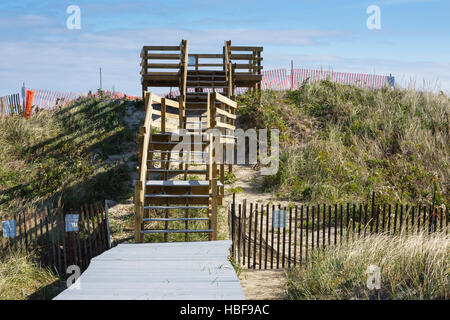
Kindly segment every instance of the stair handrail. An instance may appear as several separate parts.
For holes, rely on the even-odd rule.
[[[217,240],[217,216],[218,206],[217,177],[218,173],[217,164],[216,158],[214,153],[216,148],[214,147],[216,143],[215,142],[216,137],[214,137],[214,134],[210,133],[208,138],[209,142],[208,153],[208,164],[209,186],[209,194],[211,201],[210,205],[211,205],[209,214],[210,222],[210,227],[213,231],[210,235],[209,240]]]
[[[144,217],[144,207],[145,191],[147,176],[147,171],[148,167],[147,163],[149,150],[149,146],[151,142],[151,138],[152,130],[155,126],[153,119],[153,115],[157,115],[161,117],[161,124],[160,126],[161,132],[165,133],[167,128],[166,123],[167,118],[178,118],[178,115],[167,112],[167,106],[181,110],[181,106],[179,102],[166,98],[162,98],[159,96],[150,92],[144,92],[144,103],[146,111],[144,123],[140,128],[138,136],[138,142],[139,146],[138,159],[139,164],[138,171],[139,176],[135,183],[135,205],[136,217],[135,238],[136,242],[143,242],[143,237],[140,232]],[[153,103],[157,103],[161,104],[161,111],[153,109]],[[179,125],[176,129],[180,129]]]
[[[138,136],[139,148],[140,152],[138,154],[139,167],[138,168],[139,179],[135,181],[135,221],[136,219],[135,238],[136,242],[143,242],[143,236],[140,231],[143,222],[145,190],[147,171],[148,150],[151,138],[153,110],[153,101],[161,102],[161,97],[155,95],[150,92],[144,91],[144,103],[146,111],[144,123],[140,128]]]
[[[236,112],[237,106],[237,102],[217,92],[215,92],[210,94],[210,118],[210,128],[217,128],[224,129],[235,130],[235,121],[237,117]],[[220,117],[220,121],[217,120],[217,117]],[[220,102],[219,106],[215,103]]]

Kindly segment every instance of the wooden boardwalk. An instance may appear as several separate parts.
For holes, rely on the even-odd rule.
[[[233,267],[227,259],[231,241],[186,242],[131,244],[122,244],[94,258],[88,268],[77,281],[80,283],[79,289],[67,289],[55,298],[55,300],[230,300],[244,300],[245,296]]]

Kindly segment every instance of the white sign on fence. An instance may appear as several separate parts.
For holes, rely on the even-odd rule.
[[[3,235],[4,238],[12,238],[16,237],[16,221],[14,220],[5,220],[7,221],[2,221]]]
[[[78,230],[78,228],[79,214],[67,214],[65,217],[65,222],[66,232],[77,232]]]
[[[273,213],[272,222],[272,226],[274,229],[277,228],[285,228],[286,226],[286,211],[284,210],[274,210]]]

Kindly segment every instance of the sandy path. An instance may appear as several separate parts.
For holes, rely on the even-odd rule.
[[[239,277],[240,282],[247,300],[280,300],[284,299],[284,285],[286,277],[283,270],[244,270]]]

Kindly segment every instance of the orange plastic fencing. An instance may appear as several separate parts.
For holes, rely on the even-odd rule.
[[[31,113],[32,108],[33,104],[34,91],[30,90],[26,90],[26,107],[24,115],[25,118],[28,119]]]

